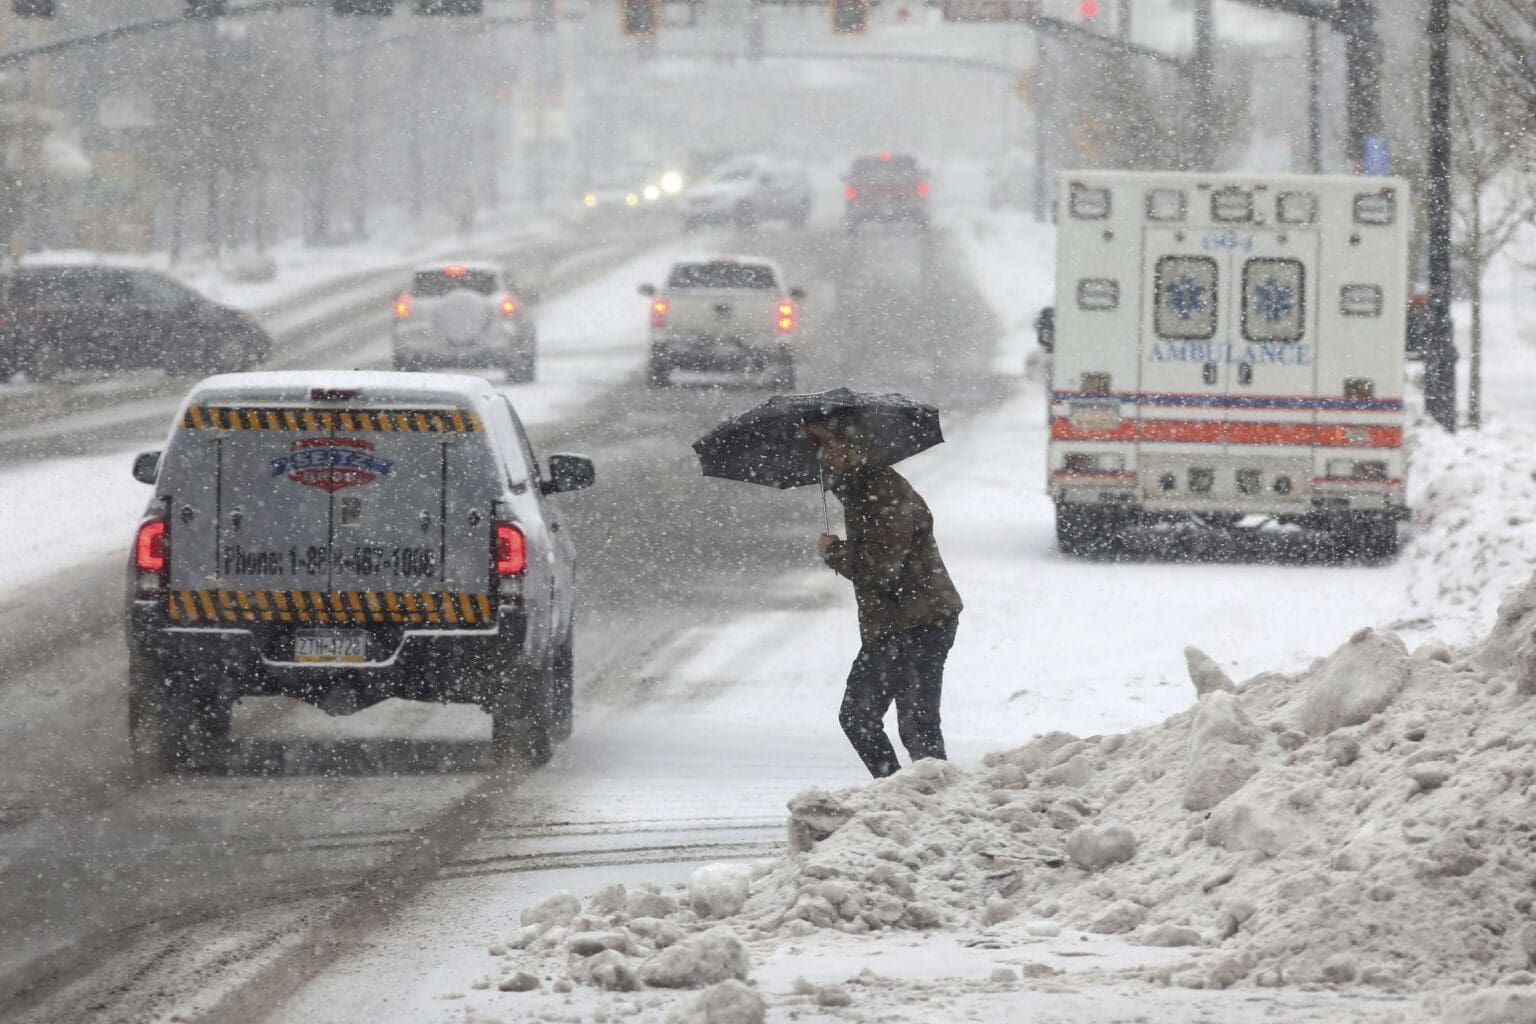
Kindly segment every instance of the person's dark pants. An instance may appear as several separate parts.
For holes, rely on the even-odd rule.
[[[899,736],[911,759],[946,758],[941,728],[940,704],[945,663],[956,636],[957,618],[935,624],[910,628],[863,645],[850,670],[839,719],[843,730],[873,776],[879,778],[894,774],[901,766],[883,726],[883,718],[894,700],[897,708]]]

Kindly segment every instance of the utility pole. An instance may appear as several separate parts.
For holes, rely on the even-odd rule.
[[[1380,133],[1380,116],[1379,111],[1381,44],[1375,29],[1375,10],[1371,0],[1339,0],[1337,19],[1344,31],[1346,86],[1350,101],[1347,105],[1347,128],[1351,161],[1359,173],[1364,167],[1366,138]]]
[[[365,97],[369,55],[375,39],[376,27],[371,19],[354,18],[352,32],[350,107],[349,117],[351,138],[350,175],[352,182],[351,236],[355,240],[367,239],[367,220],[366,216],[367,136]]]
[[[323,244],[330,234],[329,211],[330,166],[332,151],[328,137],[330,94],[330,49],[328,33],[329,11],[316,8],[315,15],[314,54],[315,64],[315,94],[309,116],[309,151],[306,162],[307,192],[306,240],[311,244]]]
[[[1036,46],[1032,90],[1032,106],[1034,137],[1034,167],[1033,214],[1036,222],[1045,223],[1048,219],[1048,177],[1047,156],[1048,142],[1045,117],[1048,106],[1042,94],[1050,85],[1051,78],[1047,73],[1048,42],[1044,32],[1035,31]]]
[[[1194,48],[1189,70],[1193,94],[1192,113],[1195,124],[1194,170],[1211,170],[1215,161],[1214,108],[1215,36],[1211,0],[1194,0],[1193,7],[1194,35]]]
[[[1425,206],[1428,242],[1429,304],[1429,338],[1426,352],[1424,386],[1426,411],[1440,425],[1453,433],[1456,427],[1456,396],[1454,327],[1451,310],[1452,290],[1452,171],[1450,37],[1450,0],[1428,0],[1427,25],[1429,52],[1427,98],[1429,125]]]
[[[202,145],[202,160],[206,177],[206,207],[204,228],[205,242],[209,255],[217,262],[221,251],[222,226],[220,212],[218,119],[225,113],[218,90],[218,50],[220,45],[219,24],[216,19],[208,19],[201,34],[204,48],[203,75],[203,92],[204,116],[199,133]]]
[[[1309,19],[1307,23],[1307,70],[1308,82],[1307,115],[1308,147],[1308,165],[1312,174],[1320,174],[1322,169],[1321,148],[1321,113],[1320,90],[1321,85],[1320,28],[1317,20]]]
[[[421,97],[425,84],[422,79],[421,60],[422,31],[420,25],[414,25],[411,30],[408,48],[410,77],[407,132],[406,137],[409,183],[409,211],[413,225],[419,225],[423,211],[423,172],[421,148]]]

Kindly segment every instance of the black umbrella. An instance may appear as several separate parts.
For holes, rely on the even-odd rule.
[[[694,443],[704,475],[784,488],[823,483],[823,467],[813,444],[804,436],[803,424],[838,414],[855,413],[872,438],[871,463],[888,466],[944,442],[937,408],[898,394],[872,394],[842,388],[815,394],[774,396],[758,406],[723,423]]]

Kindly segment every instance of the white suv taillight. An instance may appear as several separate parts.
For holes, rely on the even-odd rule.
[[[656,298],[651,305],[651,327],[656,328],[662,328],[666,327],[669,308],[669,302],[664,298]]]
[[[402,294],[395,301],[393,307],[394,316],[398,320],[408,319],[412,313],[412,303],[411,298],[407,295]]]
[[[168,566],[168,549],[167,522],[163,519],[152,519],[142,523],[137,532],[134,548],[134,562],[136,573],[136,592],[142,596],[152,596],[165,589]]]
[[[510,295],[503,295],[498,302],[498,309],[502,316],[509,319],[515,317],[518,311],[518,305],[516,300]]]
[[[776,315],[776,328],[779,333],[787,334],[793,332],[796,322],[796,312],[795,305],[788,301],[783,301],[777,304]]]

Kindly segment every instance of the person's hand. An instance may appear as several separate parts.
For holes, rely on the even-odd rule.
[[[822,558],[826,558],[834,545],[840,543],[840,538],[835,535],[824,533],[819,537],[818,548],[819,553]]]

